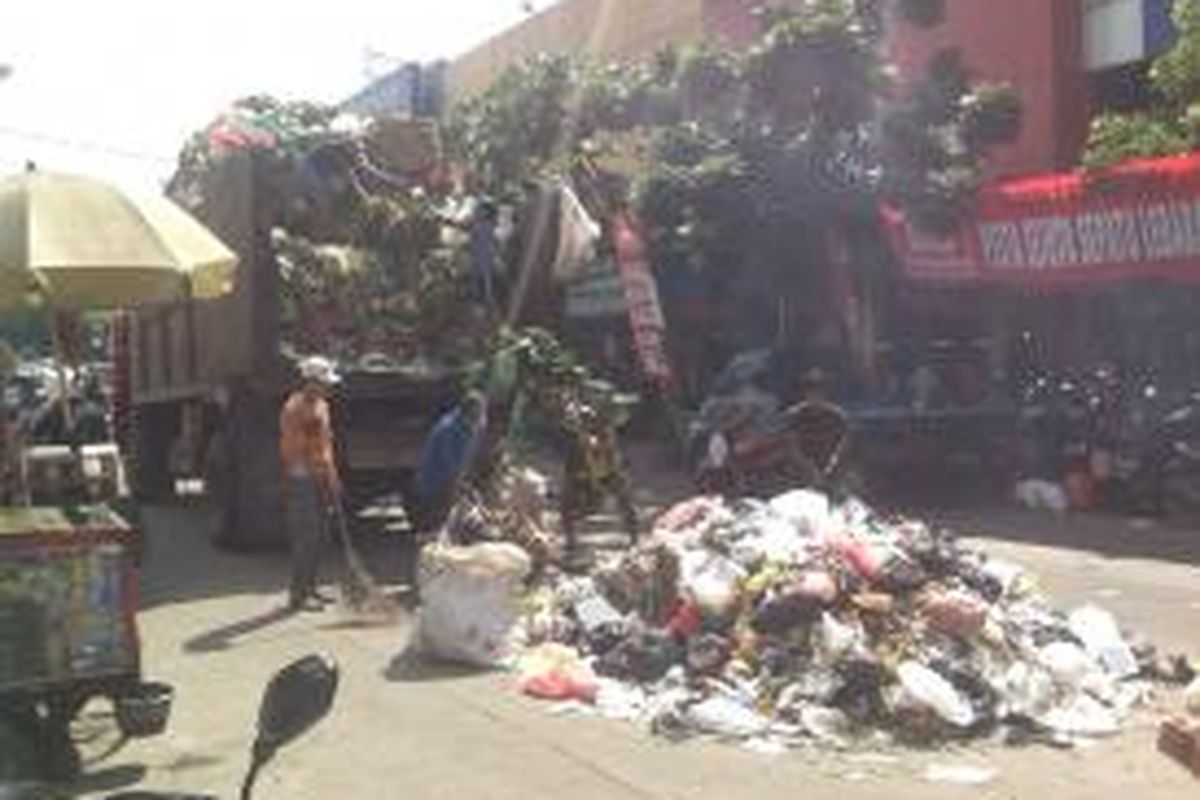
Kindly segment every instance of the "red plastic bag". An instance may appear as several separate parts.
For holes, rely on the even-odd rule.
[[[524,694],[541,699],[562,701],[575,700],[591,703],[595,700],[598,689],[598,683],[595,674],[574,649],[556,644],[546,644],[532,650],[523,655],[518,666],[520,675],[517,682],[518,689]]]

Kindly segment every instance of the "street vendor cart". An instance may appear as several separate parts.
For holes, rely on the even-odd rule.
[[[0,784],[7,780],[64,780],[77,776],[80,761],[70,734],[71,723],[90,699],[101,697],[111,698],[122,735],[130,737],[154,735],[165,727],[171,696],[169,687],[141,683],[139,641],[136,620],[138,593],[132,531],[125,521],[105,506],[0,508]]]

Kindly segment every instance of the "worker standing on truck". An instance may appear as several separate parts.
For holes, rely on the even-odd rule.
[[[335,461],[335,447],[327,393],[341,380],[333,364],[323,357],[309,357],[299,364],[301,384],[286,400],[280,415],[280,453],[284,479],[284,496],[287,532],[292,546],[292,572],[288,607],[293,611],[317,610],[331,599],[320,595],[317,586],[322,549],[329,538],[331,511],[341,500],[341,485]]]

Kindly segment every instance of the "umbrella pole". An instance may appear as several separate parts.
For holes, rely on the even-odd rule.
[[[69,396],[69,379],[65,363],[68,356],[68,349],[64,340],[62,328],[63,316],[66,312],[52,311],[51,315],[52,323],[52,341],[55,359],[56,371],[60,389],[60,400],[65,428],[70,432],[74,430],[74,415]],[[76,443],[73,436],[70,436],[73,449],[77,450]]]
[[[76,433],[75,416],[71,405],[70,392],[70,383],[67,370],[67,362],[72,351],[66,340],[66,336],[70,329],[67,322],[69,312],[51,309],[52,337],[57,375],[60,387],[60,402],[62,410],[64,427],[71,453],[71,466],[64,499],[68,502],[76,502],[81,493],[85,491],[85,469],[81,443]]]

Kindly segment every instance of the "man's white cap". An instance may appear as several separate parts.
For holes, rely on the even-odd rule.
[[[311,381],[328,386],[332,386],[341,382],[341,378],[332,362],[328,359],[320,356],[312,356],[302,360],[298,367],[301,378],[306,381]]]

